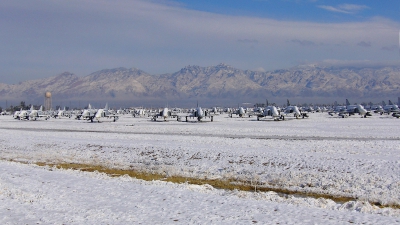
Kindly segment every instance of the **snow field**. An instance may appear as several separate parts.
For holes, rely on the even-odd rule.
[[[280,197],[275,192],[259,193],[217,190],[208,185],[177,184],[159,181],[146,182],[125,176],[113,178],[101,173],[64,170],[48,167],[42,167],[11,162],[0,161],[0,223],[5,224],[118,224],[124,223],[147,224],[199,224],[279,224],[343,224],[347,223],[364,224],[395,224],[400,222],[398,217],[386,216],[383,209],[380,214],[360,213],[371,207],[368,203],[356,202],[351,202],[341,205],[325,199],[303,199],[292,197],[287,199]]]
[[[351,197],[360,200],[339,204],[326,199],[294,198],[291,202],[286,198],[269,194],[268,201],[282,202],[324,208],[375,213],[394,216],[400,214],[398,210],[387,208],[381,209],[366,202],[377,202],[383,205],[400,205],[400,153],[397,120],[386,116],[376,116],[365,119],[353,117],[343,119],[333,118],[325,114],[311,114],[309,119],[278,122],[268,121],[257,121],[253,118],[236,119],[227,118],[223,115],[216,117],[213,123],[151,122],[145,118],[137,118],[123,117],[115,123],[90,123],[68,119],[41,121],[17,121],[7,117],[0,117],[2,135],[0,139],[1,159],[31,162],[95,164],[123,169],[129,168],[164,174],[168,176],[178,176],[213,179],[230,179],[305,193],[312,193]],[[255,193],[262,196],[268,193]]]

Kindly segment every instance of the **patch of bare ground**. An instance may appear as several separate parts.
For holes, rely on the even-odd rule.
[[[275,192],[282,197],[287,197],[290,195],[298,197],[322,198],[329,199],[338,203],[343,203],[351,201],[355,201],[358,199],[344,196],[337,196],[326,194],[304,192],[298,191],[294,191],[282,188],[266,187],[266,184],[261,184],[253,181],[232,179],[208,179],[206,178],[202,179],[189,177],[175,176],[166,176],[165,174],[153,173],[131,170],[126,170],[110,168],[99,165],[68,163],[64,163],[54,164],[42,162],[37,162],[36,165],[41,166],[55,167],[61,169],[68,169],[91,172],[97,171],[101,173],[104,173],[112,177],[127,175],[133,178],[149,181],[157,180],[176,183],[185,183],[199,185],[203,185],[207,184],[212,186],[217,189],[246,191],[253,192],[267,192],[271,191]],[[378,202],[368,202],[372,205],[382,208],[389,208],[400,209],[400,205],[395,204],[385,205]]]

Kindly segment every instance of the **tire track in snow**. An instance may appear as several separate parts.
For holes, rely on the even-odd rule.
[[[91,133],[109,133],[116,134],[151,135],[176,136],[182,136],[205,137],[230,138],[233,139],[247,139],[270,140],[332,140],[336,140],[340,141],[344,140],[353,141],[374,141],[378,140],[391,141],[399,141],[400,137],[345,137],[334,137],[312,136],[295,136],[263,135],[243,135],[221,134],[215,134],[193,133],[176,133],[154,132],[132,131],[110,131],[88,130],[82,130],[60,129],[47,129],[25,128],[0,128],[0,129],[7,130],[31,131],[38,132],[68,132]]]

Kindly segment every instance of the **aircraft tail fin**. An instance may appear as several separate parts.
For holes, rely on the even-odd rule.
[[[349,99],[346,99],[346,106],[349,106],[350,104],[351,103],[347,100]]]
[[[287,106],[290,106],[290,103],[288,98],[287,101]]]
[[[389,105],[394,105],[390,99],[389,101]]]
[[[386,106],[386,105],[385,101],[382,101],[382,106]]]
[[[107,110],[108,110],[108,104],[107,102],[104,109]]]

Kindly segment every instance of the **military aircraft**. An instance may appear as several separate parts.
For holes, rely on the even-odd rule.
[[[173,112],[169,110],[170,109],[166,107],[164,108],[160,111],[157,113],[153,113],[151,116],[153,121],[157,121],[157,118],[163,118],[164,121],[167,121],[168,118],[177,118],[175,119],[179,120],[179,117],[177,113],[176,115],[176,111]]]
[[[260,120],[260,118],[267,117],[271,116],[275,122],[276,121],[284,120],[285,117],[282,114],[281,116],[280,110],[279,110],[274,106],[266,106],[263,111],[263,112],[257,115],[257,120]]]
[[[32,120],[36,120],[40,118],[44,118],[46,120],[50,119],[50,116],[46,114],[43,110],[43,106],[42,106],[38,109],[40,110],[34,110],[33,108],[29,114],[29,119]]]
[[[31,110],[22,110],[22,108],[18,114],[17,114],[15,118],[21,120],[29,120],[29,115],[32,110],[34,110],[33,105],[32,105],[30,109]]]
[[[186,119],[186,123],[188,120],[188,118],[197,118],[197,119],[199,122],[206,118],[210,118],[211,122],[213,121],[213,115],[211,115],[208,111],[204,110],[200,107],[199,106],[197,102],[197,108],[188,113],[180,113],[178,114],[180,118],[177,118],[181,120],[182,117],[185,117]]]
[[[91,104],[88,104],[88,105],[87,109],[85,109],[80,113],[76,114],[76,115],[75,119],[80,120],[85,120],[93,122],[93,120],[97,112],[97,109],[92,108]]]
[[[250,117],[254,115],[254,113],[253,112],[249,112],[249,110],[247,109],[242,108],[244,107],[237,107],[239,108],[235,110],[230,113],[229,115],[232,119],[233,115],[234,114],[240,116],[238,117],[243,117],[247,116]]]
[[[301,112],[297,106],[291,105],[288,99],[287,100],[287,106],[284,110],[284,112],[286,115],[293,114],[293,115],[296,119],[300,118],[304,118],[309,117],[307,113],[308,112]]]
[[[390,99],[389,102],[389,103],[390,104],[386,105],[383,100],[382,104],[383,102],[383,109],[384,113],[389,113],[387,114],[394,113],[400,112],[400,110],[398,106],[398,105],[392,103]]]
[[[101,118],[112,119],[114,123],[115,122],[119,119],[119,116],[112,113],[111,112],[108,107],[108,104],[106,104],[106,105],[103,109],[99,109],[96,113],[94,117],[97,121],[97,122],[101,122]],[[91,121],[93,122],[93,117]]]

